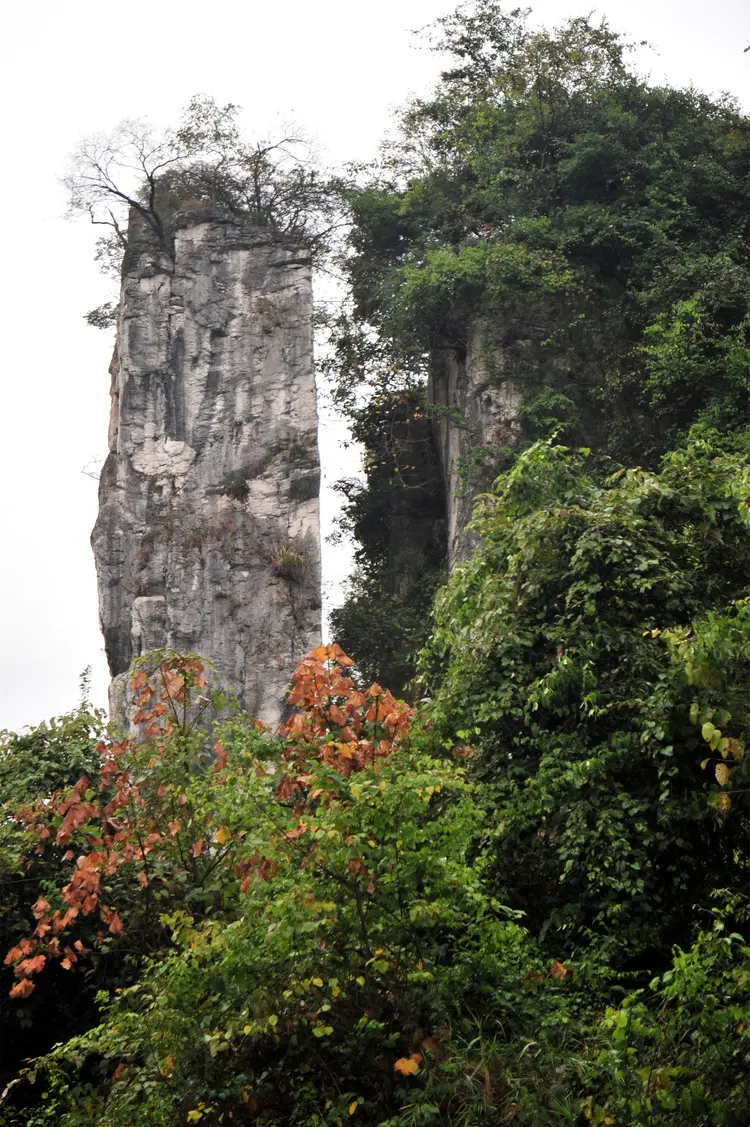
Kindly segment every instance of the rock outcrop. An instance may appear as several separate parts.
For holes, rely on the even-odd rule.
[[[434,354],[431,362],[428,398],[433,407],[446,497],[447,562],[449,570],[474,547],[474,537],[465,529],[471,518],[475,494],[491,485],[495,470],[497,454],[505,447],[517,444],[520,439],[518,412],[521,397],[514,366],[507,364],[504,350],[491,336],[485,324],[475,323],[466,350],[461,355],[453,348]]]
[[[98,577],[100,614],[112,678],[123,674],[137,655],[161,647],[197,652],[214,663],[218,675],[251,714],[274,727],[282,715],[285,686],[297,660],[321,640],[319,470],[312,336],[311,268],[308,254],[256,228],[208,216],[178,216],[172,256],[145,247],[128,255],[122,286],[115,353],[112,363],[110,450],[101,478],[99,515],[92,537]]]

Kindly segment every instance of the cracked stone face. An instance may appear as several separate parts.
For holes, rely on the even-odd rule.
[[[299,249],[274,240],[261,230],[220,220],[201,218],[176,230],[174,261],[155,252],[141,254],[129,267],[123,281],[111,378],[110,451],[100,480],[99,513],[92,537],[97,569],[101,623],[112,677],[123,674],[137,655],[161,647],[197,652],[214,663],[218,674],[250,713],[275,728],[282,714],[285,688],[295,664],[321,637],[319,494],[320,475],[313,361],[311,270],[308,256]]]
[[[476,537],[465,528],[471,519],[474,499],[477,492],[490,487],[491,479],[481,480],[481,449],[517,445],[520,439],[518,412],[521,399],[521,386],[504,372],[503,350],[493,342],[491,335],[482,323],[475,323],[470,332],[465,356],[461,357],[449,350],[433,357],[427,398],[442,411],[437,416],[437,433],[446,494],[448,569],[467,556],[476,544]]]

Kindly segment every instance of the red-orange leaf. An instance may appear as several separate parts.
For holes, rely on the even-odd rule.
[[[50,908],[50,904],[44,897],[40,896],[32,907],[33,916],[38,920],[48,912]]]
[[[10,989],[10,998],[24,998],[29,996],[34,990],[34,984],[30,979],[24,978]]]
[[[38,972],[44,967],[46,960],[46,956],[42,954],[29,958],[25,959],[16,966],[15,974],[27,976]]]

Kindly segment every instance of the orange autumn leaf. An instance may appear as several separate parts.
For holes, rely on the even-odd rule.
[[[34,991],[34,985],[29,978],[24,978],[10,990],[10,998],[26,998]]]
[[[413,1054],[410,1058],[404,1057],[398,1059],[394,1064],[394,1070],[403,1075],[413,1075],[419,1073],[419,1064],[417,1058],[416,1060]]]
[[[32,907],[32,913],[37,920],[41,919],[50,909],[50,904],[44,897],[40,896]]]
[[[26,976],[36,973],[44,967],[46,960],[46,956],[42,954],[29,958],[25,959],[16,966],[16,974]]]
[[[561,981],[569,974],[569,969],[567,968],[558,961],[554,961],[551,966],[549,972],[551,976]]]
[[[175,789],[175,802],[186,811],[162,829],[169,816],[162,801],[173,791],[160,779],[134,773],[129,757],[150,735],[158,741],[148,747],[146,771],[159,769],[176,725],[156,719],[173,713],[164,700],[186,698],[191,689],[206,683],[201,664],[180,658],[155,672],[161,683],[140,669],[132,678],[144,728],[135,739],[97,746],[102,761],[91,791],[84,776],[67,792],[54,796],[51,808],[29,812],[28,820],[37,852],[43,852],[45,839],[54,838],[65,848],[74,834],[82,840],[65,852],[69,881],[59,891],[61,908],[53,912],[48,901],[40,896],[35,907],[37,930],[30,946],[17,946],[6,961],[15,963],[44,947],[49,959],[62,960],[66,970],[88,952],[79,939],[73,947],[65,945],[64,932],[76,919],[97,912],[102,925],[91,945],[96,949],[105,942],[107,925],[111,935],[119,935],[124,927],[114,907],[102,903],[106,878],[135,861],[134,883],[145,888],[151,881],[142,867],[153,851],[157,873],[161,850],[185,828],[179,818],[188,818],[189,798]],[[296,826],[288,832],[287,841],[310,833],[303,816],[331,800],[331,790],[307,766],[317,761],[348,777],[397,751],[414,712],[375,683],[365,695],[343,671],[353,663],[338,645],[321,646],[299,664],[293,676],[290,702],[298,707],[281,731],[286,748],[275,797],[293,808]],[[272,880],[279,864],[257,856],[236,869],[245,889],[251,879]],[[222,825],[207,832],[207,839],[189,843],[189,856],[200,857],[212,840],[221,846],[233,841],[233,831]],[[358,860],[349,872],[361,878],[370,896],[376,892],[375,875]],[[214,748],[216,769],[228,769],[227,751],[219,741]],[[143,834],[134,833],[139,818],[152,818]],[[263,762],[256,762],[255,771],[261,778],[269,773]],[[314,863],[326,865],[318,845]],[[377,728],[368,727],[368,714]],[[409,1071],[420,1066],[414,1059]],[[226,850],[216,859],[223,862]]]

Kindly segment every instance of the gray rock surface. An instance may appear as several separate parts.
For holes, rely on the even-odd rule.
[[[174,259],[149,249],[130,255],[122,287],[115,352],[111,367],[110,452],[101,475],[99,513],[92,537],[98,577],[100,616],[112,678],[124,673],[137,655],[158,647],[197,652],[214,663],[218,674],[250,713],[274,727],[283,713],[284,690],[296,662],[321,639],[319,469],[312,335],[311,267],[307,254],[256,228],[198,215],[177,222]]]
[[[518,410],[521,396],[519,385],[513,378],[516,367],[505,364],[505,352],[482,323],[474,323],[465,355],[448,350],[434,356],[431,363],[428,396],[429,401],[439,409],[435,414],[439,448],[446,493],[447,561],[449,570],[474,547],[475,539],[465,528],[471,518],[474,496],[492,484],[494,459],[500,447],[517,444],[520,437]]]

